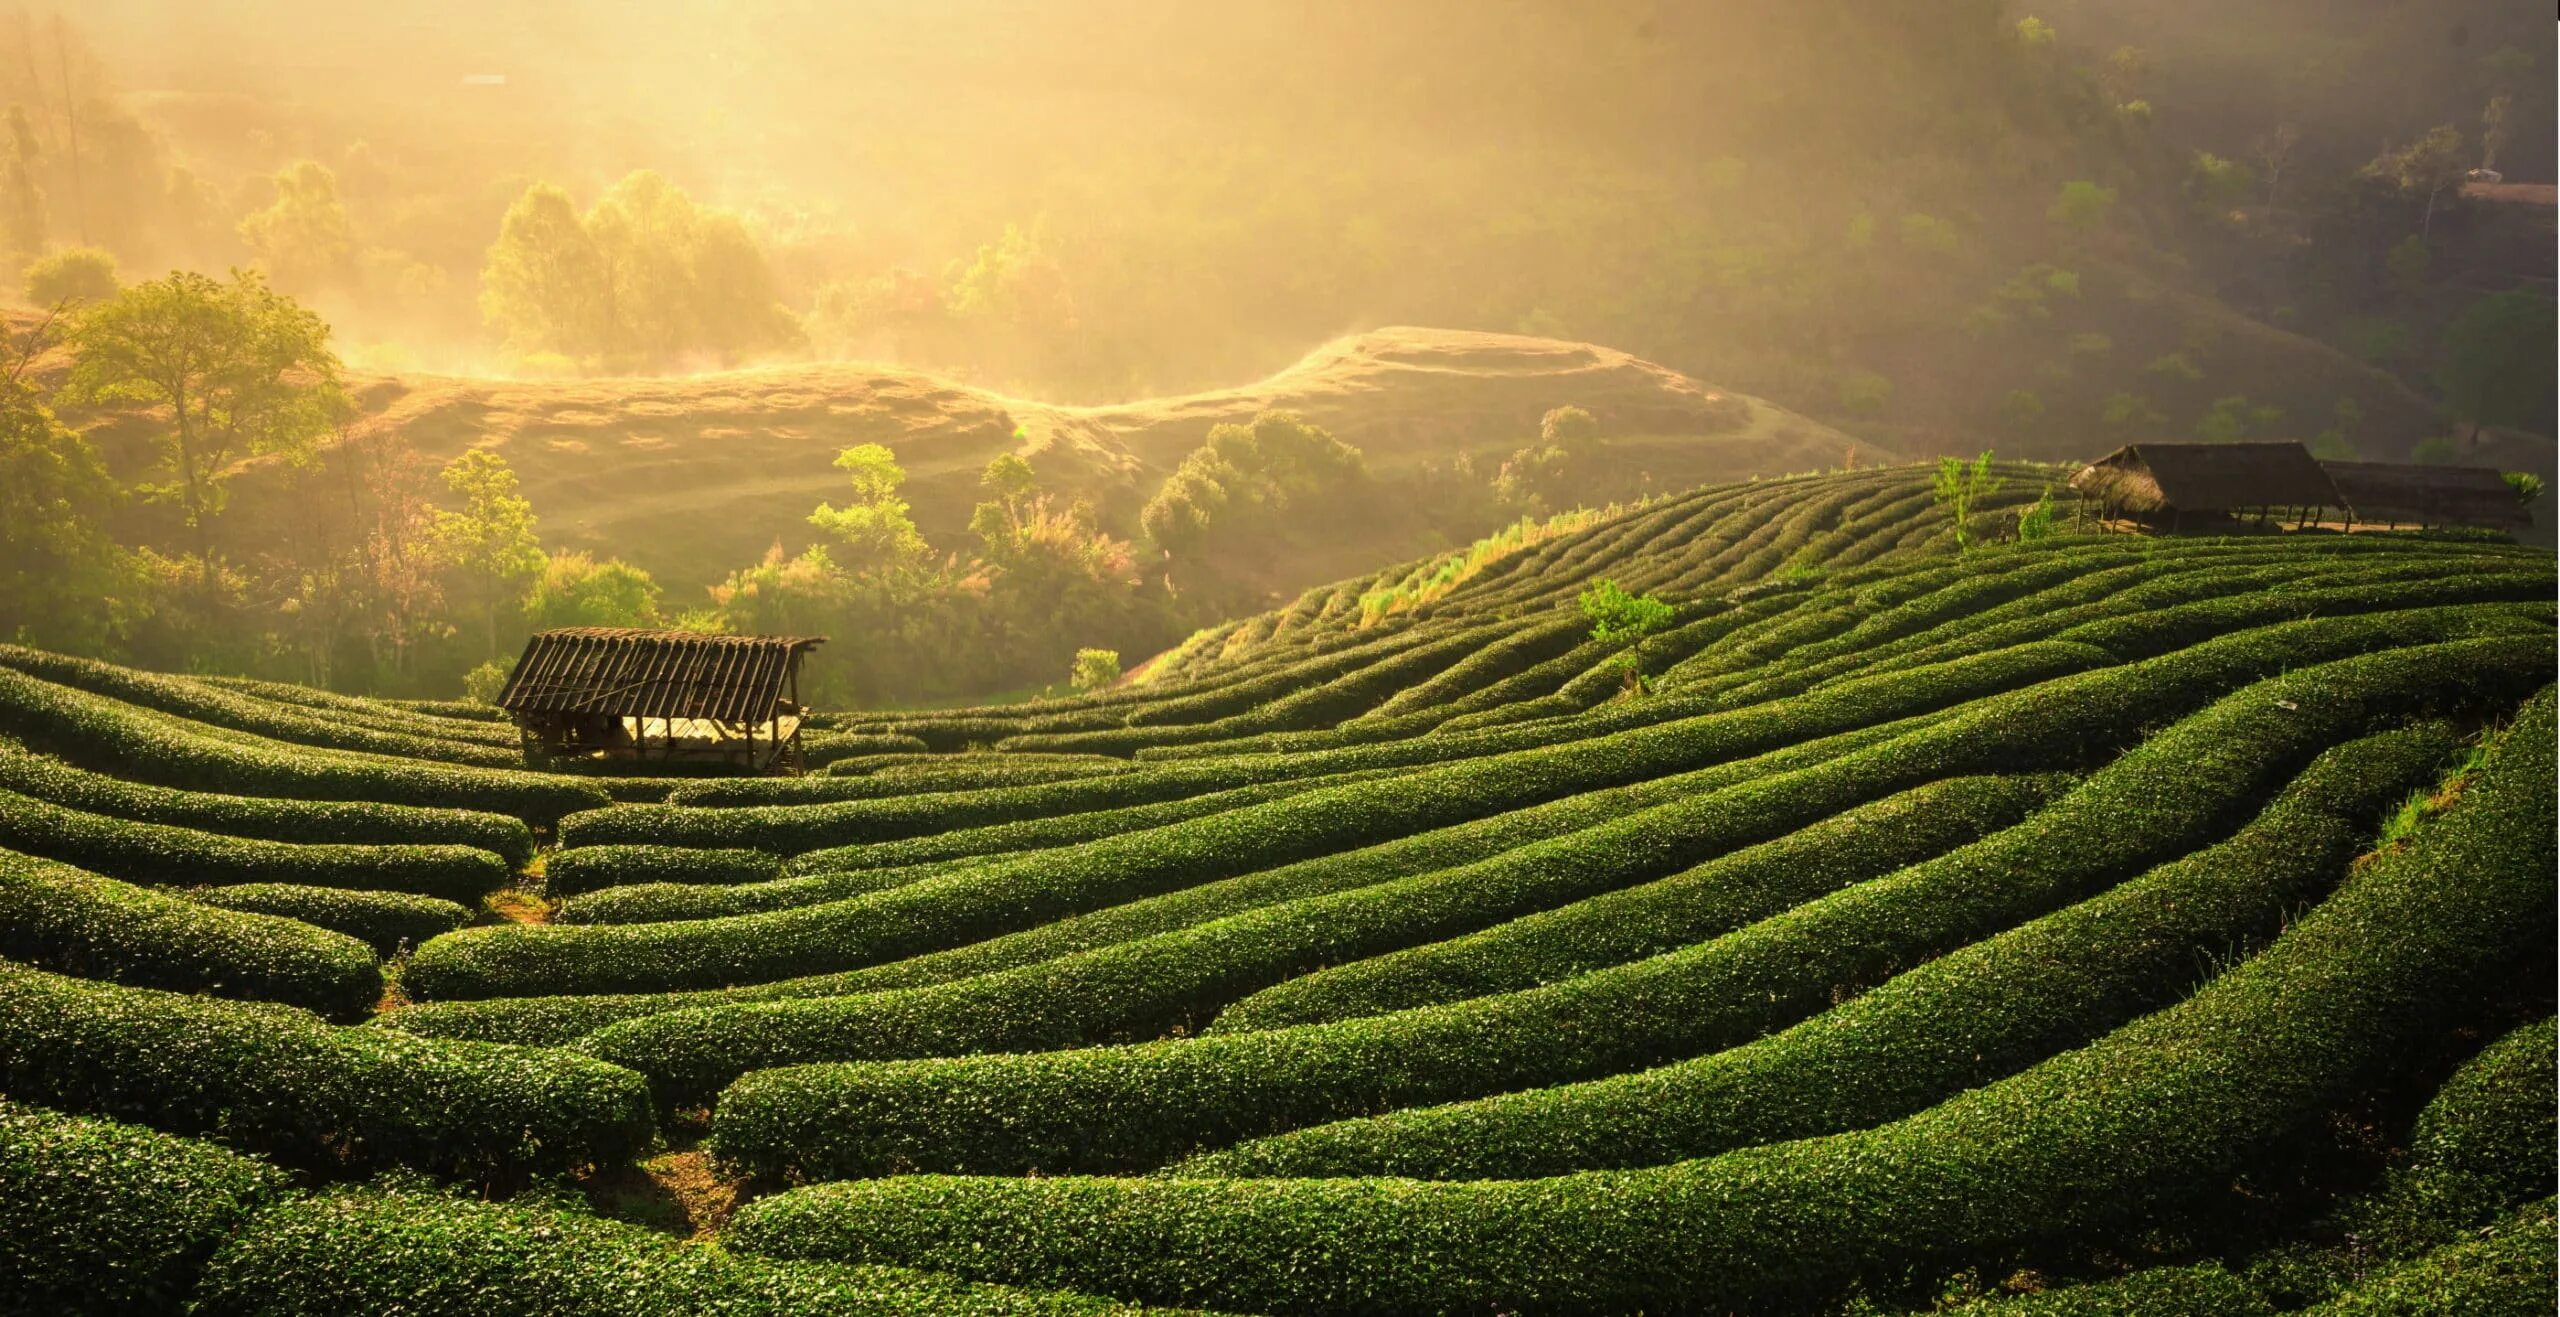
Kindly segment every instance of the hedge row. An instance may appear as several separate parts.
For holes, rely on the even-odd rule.
[[[578,810],[599,808],[611,800],[603,788],[571,779],[521,772],[434,765],[258,742],[192,730],[186,721],[34,678],[0,666],[0,728],[81,766],[162,785],[314,800],[360,800],[490,811],[545,825]]]
[[[0,962],[0,1091],[59,1109],[131,1119],[172,1132],[209,1134],[296,1164],[332,1170],[394,1162],[461,1176],[619,1164],[649,1145],[655,1129],[641,1077],[572,1052],[418,1038],[392,1030],[336,1028],[291,1007],[227,1002],[80,980]]]
[[[1517,1178],[1670,1163],[1742,1147],[1879,1124],[2008,1074],[2168,1003],[2206,959],[2262,945],[2291,913],[2341,877],[2378,816],[2430,772],[2450,738],[2440,733],[2394,733],[2325,752],[2239,834],[2095,897],[1928,961],[1782,1033],[1657,1070],[1300,1130],[1197,1158],[1185,1174],[1271,1176],[1394,1174],[1436,1179]],[[2056,848],[2104,843],[2045,835]],[[1825,922],[1815,917],[1797,932],[1817,932]],[[1826,913],[1810,907],[1789,922]]]
[[[382,994],[381,972],[373,952],[353,938],[286,919],[224,910],[45,860],[0,850],[0,957],[96,979],[227,997],[286,1002],[333,1018],[358,1019]]]
[[[2511,1203],[2552,1194],[2556,1175],[2549,1151],[2560,1144],[2552,1097],[2553,1079],[2560,1066],[2552,1018],[2515,1029],[2485,1049],[2452,1076],[2419,1115],[2410,1140],[2411,1160],[2422,1168],[2479,1178],[2489,1183]]]
[[[761,1000],[783,1000],[933,984],[1016,967],[1199,924],[1244,910],[1473,862],[1532,842],[1603,824],[1631,811],[1818,763],[1909,731],[1926,718],[1865,728],[1710,768],[1592,793],[1351,852],[1335,854],[1196,886],[869,968],[718,990],[572,996],[549,995],[432,1002],[399,1010],[378,1022],[434,1036],[558,1045],[616,1021],[685,1008]],[[1040,858],[1052,867],[1076,853],[1061,850]]]
[[[1389,767],[1417,770],[1358,790],[1394,795],[1431,783],[1478,779],[1518,779],[1523,803],[1669,771],[1656,762],[1692,742],[1749,738],[1745,732],[1698,735],[1702,721],[1665,712],[1624,729],[1643,733],[1602,746],[1571,730],[1537,729],[1352,747],[1303,756],[1269,756],[1152,768],[1075,783],[939,797],[722,810],[670,807],[613,811],[571,819],[562,826],[565,844],[637,840],[717,846],[750,837],[792,852],[1036,816],[1137,804],[1276,779]],[[2082,647],[2047,647],[1990,655],[1869,686],[1848,686],[1791,714],[1783,731],[1760,719],[1761,749],[1788,730],[1815,736],[1935,709],[2090,664],[2099,652]],[[1300,808],[1319,801],[1314,794],[1266,809]],[[1485,799],[1486,809],[1517,807],[1499,798]]]
[[[0,1099],[0,1308],[19,1313],[106,1314],[182,1312],[204,1261],[256,1211],[286,1190],[286,1176],[261,1161],[203,1143],[116,1122],[66,1115]]]
[[[103,816],[0,790],[0,847],[58,860],[95,872],[139,883],[182,886],[267,882],[424,894],[470,902],[507,883],[507,864],[491,853],[464,846],[299,844],[243,838]]]
[[[522,819],[501,814],[419,806],[226,795],[150,785],[83,769],[53,757],[0,749],[0,788],[90,813],[235,836],[308,844],[464,845],[497,854],[515,868],[529,864],[536,850],[533,835]]]
[[[623,886],[569,898],[558,907],[551,922],[556,925],[653,923],[716,918],[843,900],[900,887],[932,877],[996,862],[990,858],[966,856],[908,866],[838,871],[738,885],[708,885],[684,883],[649,883]]]
[[[0,645],[0,665],[38,679],[203,723],[290,743],[483,767],[510,768],[521,763],[521,750],[429,735],[380,730],[216,688],[184,678],[137,671],[110,664],[11,645]]]
[[[904,1167],[978,1170],[1155,1165],[1200,1143],[1202,1126],[1234,1125],[1241,1092],[1267,1076],[1284,1088],[1323,1084],[1309,1073],[1243,1074],[1267,1059],[1285,1073],[1327,1067],[1364,1109],[1416,1084],[1450,1094],[1539,1082],[1538,1075],[1574,1074],[1648,1028],[1657,1045],[1672,1034],[1647,1012],[1645,1023],[1596,1026],[1607,1038],[1547,1050],[1519,1045],[1523,1036],[1546,1030],[1568,1038],[1595,1026],[1555,1008],[1531,1024],[1525,1014],[1466,1010],[1381,1024],[1381,1046],[1370,1047],[1365,1023],[1333,1033],[1257,1034],[1248,1040],[1198,1039],[1081,1051],[888,1065],[807,1066],[750,1073],[722,1095],[715,1137],[724,1155],[760,1169],[821,1176]],[[1722,858],[1649,886],[1689,892],[1688,923],[1714,932],[1737,927],[1804,898],[1927,858],[2014,820],[2054,785],[2042,780],[1975,778],[1937,783]],[[588,1045],[610,1056],[619,1042],[641,1051],[655,1037],[674,1059],[702,1049],[682,1034],[690,1023],[736,1028],[750,1042],[767,1043],[773,1020],[661,1017],[600,1032]],[[972,980],[939,994],[948,1001],[977,999],[1001,1020],[1008,1014],[995,980]],[[909,993],[846,999],[844,1015],[875,1014]],[[1249,1096],[1240,1104],[1265,1117],[1288,1105],[1286,1098],[1256,1106]],[[1469,1028],[1481,1029],[1477,1048],[1450,1042]],[[1372,1055],[1409,1047],[1403,1059],[1376,1064]],[[1125,1118],[1096,1111],[1133,1100]],[[1547,1002],[1575,1003],[1561,988]],[[1066,1108],[1038,1109],[1054,1095]],[[836,1135],[816,1127],[845,1120]],[[990,1101],[977,1115],[958,1108]],[[1442,1052],[1464,1054],[1444,1068]],[[947,1111],[940,1096],[960,1098]]]
[[[2185,1002],[2132,1023],[2099,1041],[1885,1127],[1748,1149],[1664,1168],[1520,1181],[905,1178],[831,1183],[756,1201],[731,1220],[731,1244],[776,1256],[904,1263],[1016,1283],[1063,1284],[1152,1299],[1294,1312],[1585,1311],[1642,1308],[1752,1308],[1836,1293],[1856,1279],[1937,1266],[2155,1214],[2158,1205],[2219,1186],[2397,1065],[2405,1051],[2530,957],[2547,956],[2554,909],[2552,701],[2537,697],[2459,802],[2420,831],[2409,848],[2380,856],[2256,957],[2219,975]]]
[[[475,1317],[781,1317],[1090,1317],[1158,1311],[1098,1298],[984,1285],[891,1268],[777,1261],[729,1252],[715,1245],[686,1246],[645,1228],[596,1217],[574,1206],[532,1200],[493,1204],[413,1189],[339,1189],[294,1199],[261,1212],[212,1255],[192,1310],[203,1317],[340,1317],[368,1313],[471,1314]]]
[[[546,859],[543,875],[545,893],[555,897],[568,897],[627,885],[647,883],[675,883],[717,885],[762,882],[781,875],[783,861],[768,852],[750,849],[701,850],[679,847],[629,844],[569,848],[556,851]]]
[[[254,883],[201,889],[187,893],[191,899],[216,908],[288,918],[360,939],[385,957],[459,927],[471,917],[471,910],[453,901],[401,892],[348,890],[281,883]]]
[[[1115,1169],[1151,1165],[1193,1149],[1390,1108],[1540,1087],[1623,1072],[1743,1042],[1822,1010],[1844,992],[2079,898],[2205,841],[2335,735],[2426,678],[2427,661],[2348,660],[2384,670],[2373,680],[2320,672],[2336,688],[2322,717],[2303,719],[2279,707],[2321,683],[2275,680],[2181,724],[2112,765],[2027,823],[1942,857],[1826,896],[1781,867],[1738,885],[1711,929],[1743,928],[1729,937],[1530,991],[1312,1028],[1233,1033],[1224,1017],[1210,1037],[1052,1055],[938,1061],[897,1070],[836,1067],[768,1071],[739,1081],[720,1102],[721,1147],[751,1165],[823,1178],[905,1164],[932,1169]],[[661,1016],[601,1031],[587,1045],[610,1060],[655,1053],[636,1066],[676,1093],[708,1049],[684,1031],[726,1013],[734,1056],[776,1062],[775,1034],[816,1052],[818,1030],[795,1016],[820,1016],[843,1032],[846,1018],[885,1014],[902,994],[876,994],[837,1001]],[[986,980],[944,990],[999,1010]],[[1580,1124],[1528,1120],[1525,1146]],[[1933,758],[1927,749],[1901,742],[1869,752],[1899,760]],[[2033,761],[2033,750],[2015,745],[1995,749]],[[1604,1147],[1613,1126],[1591,1132]]]
[[[2049,647],[2005,652],[1951,668],[1903,675],[1879,688],[1845,688],[1827,699],[1801,701],[1786,718],[1704,719],[1331,788],[1102,843],[1070,874],[1041,868],[1038,856],[839,903],[719,920],[640,926],[521,926],[466,930],[423,947],[405,980],[419,999],[698,988],[827,972],[974,940],[1216,878],[1478,819],[1580,792],[1656,777],[1895,717],[1925,712],[2088,665],[2087,650]],[[819,815],[808,826],[835,829],[843,812],[886,801],[798,809],[689,811],[741,823],[779,814]]]
[[[2445,1246],[2365,1280],[2338,1297],[2303,1311],[2307,1317],[2434,1317],[2438,1314],[2462,1314],[2466,1317],[2545,1317],[2555,1306],[2555,1260],[2560,1257],[2560,1230],[2555,1229],[2554,1203],[2546,1197],[2471,1238]]]

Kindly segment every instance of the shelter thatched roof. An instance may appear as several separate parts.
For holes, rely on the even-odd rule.
[[[2141,443],[2126,446],[2080,470],[2069,483],[2083,495],[2131,513],[2188,512],[2227,512],[2268,507],[2338,507],[2346,504],[2326,472],[2299,442],[2286,441],[2226,443]]]
[[[2321,463],[2348,504],[2362,521],[2404,521],[2432,525],[2460,525],[2512,530],[2531,526],[2531,516],[2498,470],[2482,467],[2331,461]]]
[[[802,652],[825,642],[823,638],[709,635],[685,632],[605,628],[574,628],[541,632],[531,637],[497,703],[512,714],[594,714],[755,724],[774,716]]]

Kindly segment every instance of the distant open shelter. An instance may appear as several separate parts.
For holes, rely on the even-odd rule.
[[[618,628],[570,628],[542,632],[532,636],[497,701],[521,729],[529,763],[588,756],[765,773],[799,773],[802,712],[796,684],[801,660],[825,638],[721,635]]]
[[[2454,526],[2483,528],[2515,532],[2532,526],[2530,513],[2499,470],[2481,467],[2330,461],[2321,463],[2358,522],[2392,527],[2407,524],[2423,528]]]
[[[2082,498],[2097,503],[2102,521],[2126,520],[2169,531],[2225,528],[2244,521],[2303,521],[2324,508],[2343,508],[2348,505],[2330,476],[2299,442],[2141,443],[2124,446],[2075,473],[2069,484]]]

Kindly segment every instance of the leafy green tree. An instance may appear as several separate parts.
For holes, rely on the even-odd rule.
[[[274,195],[269,205],[242,218],[237,230],[263,270],[280,286],[307,291],[345,282],[354,269],[355,244],[347,213],[338,195],[336,175],[322,164],[306,158],[282,169],[271,178]]]
[[[124,495],[86,438],[62,424],[22,378],[28,363],[47,345],[42,327],[10,345],[5,373],[0,373],[0,618],[8,619],[6,639],[50,648],[97,652],[131,614],[138,575],[131,557],[107,534],[103,523]]]
[[[1359,450],[1291,412],[1263,412],[1249,425],[1225,423],[1213,427],[1202,445],[1188,454],[1140,513],[1142,527],[1160,548],[1175,554],[1189,554],[1222,540],[1231,542],[1276,531],[1291,521],[1326,522],[1341,511],[1342,498],[1367,480],[1367,470]]]
[[[979,537],[990,560],[1002,563],[1020,548],[1020,536],[1036,486],[1036,478],[1029,463],[1014,453],[1001,453],[981,471],[980,489],[991,497],[974,506],[970,524],[972,532]]]
[[[1985,449],[1971,463],[1955,457],[1941,457],[1933,480],[1932,495],[1935,504],[1948,510],[1953,525],[1955,541],[1960,553],[1968,549],[1971,542],[1969,523],[1974,507],[2004,486],[2005,478],[1992,472],[1992,451]]]
[[[1595,450],[1600,444],[1600,426],[1591,413],[1577,406],[1567,405],[1551,409],[1542,416],[1540,435],[1542,442],[1564,449],[1568,454],[1578,456]]]
[[[2020,513],[2017,526],[2018,539],[2023,542],[2041,541],[2053,535],[2056,529],[2057,511],[2053,502],[2051,486],[2047,485],[2041,491],[2037,502]]]
[[[2077,234],[2086,235],[2102,228],[2114,210],[2118,197],[2116,189],[2085,180],[2065,182],[2048,210],[2049,220]]]
[[[162,481],[142,487],[147,495],[178,501],[201,567],[200,582],[210,588],[214,558],[213,523],[226,502],[226,485],[236,460],[268,453],[302,461],[346,409],[338,361],[327,345],[328,327],[317,315],[269,287],[256,272],[236,272],[229,283],[184,271],[127,287],[81,313],[69,339],[77,352],[62,395],[78,404],[135,403],[166,416],[156,440]]]
[[[1632,596],[1611,579],[1603,578],[1583,590],[1577,598],[1581,611],[1593,624],[1592,637],[1599,640],[1640,637],[1660,629],[1671,621],[1675,612],[1671,605],[1650,594]]]
[[[2540,476],[2531,472],[2511,471],[2501,473],[2505,482],[2515,494],[2520,504],[2529,506],[2539,500],[2546,487],[2546,481]]]
[[[808,518],[809,523],[839,539],[847,550],[843,568],[856,574],[875,573],[893,574],[919,564],[927,549],[909,513],[909,504],[898,494],[906,476],[889,448],[872,442],[842,449],[833,465],[847,473],[855,498],[842,508],[823,502]]]
[[[2035,16],[2031,15],[2019,19],[2014,28],[2015,37],[2020,45],[2030,50],[2048,50],[2056,43],[2056,32],[2050,24]]]
[[[2155,431],[2166,424],[2168,418],[2141,395],[2120,391],[2109,396],[2101,405],[2100,421],[2109,429],[2123,435]]]
[[[2407,196],[2424,198],[2420,237],[2431,237],[2432,218],[2442,197],[2448,190],[2458,187],[2468,172],[2467,156],[2461,132],[2451,124],[2440,125],[2412,143],[2396,150],[2386,150],[2365,168],[2367,175],[2387,180]]]
[[[613,557],[600,561],[582,551],[565,550],[548,555],[539,574],[533,578],[524,601],[528,624],[535,630],[571,627],[651,627],[660,624],[660,588],[648,572]]]
[[[28,301],[42,307],[69,306],[105,301],[115,296],[119,287],[115,260],[110,253],[96,247],[74,247],[61,250],[30,263],[23,274]]]
[[[2252,405],[2244,395],[2230,395],[2215,400],[2200,419],[2194,432],[2199,441],[2213,443],[2237,442],[2256,434],[2262,434],[2282,422],[2282,409],[2267,405]]]
[[[2201,207],[2220,214],[2245,203],[2255,191],[2254,175],[2247,165],[2200,149],[2191,156],[2187,185],[2188,193]]]
[[[520,599],[525,584],[543,572],[546,559],[538,543],[533,505],[518,492],[518,478],[504,458],[490,448],[472,448],[444,467],[440,475],[449,490],[463,498],[462,509],[437,511],[430,532],[440,559],[460,574],[484,614],[487,657],[498,656],[499,615]]]
[[[2436,377],[2455,415],[2470,423],[2470,440],[2476,444],[2483,426],[2525,426],[2546,415],[2554,393],[2555,321],[2548,298],[2516,289],[2474,301],[2445,332],[2443,364]]]
[[[601,357],[613,344],[612,282],[604,258],[565,191],[548,184],[534,184],[518,197],[504,216],[497,241],[488,252],[482,275],[481,307],[487,321],[502,332],[509,346],[525,353],[553,353],[572,358]]]
[[[1086,647],[1078,649],[1071,666],[1070,683],[1074,690],[1081,693],[1103,690],[1117,683],[1122,673],[1120,657],[1116,650]]]

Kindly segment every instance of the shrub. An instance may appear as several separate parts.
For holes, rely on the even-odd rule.
[[[1117,651],[1097,648],[1081,648],[1075,654],[1070,676],[1070,686],[1079,693],[1088,693],[1105,689],[1117,683],[1121,675],[1120,657]]]
[[[0,1100],[0,1302],[21,1313],[116,1314],[183,1311],[204,1260],[254,1212],[288,1188],[283,1173],[251,1157],[127,1124],[67,1115]]]
[[[89,813],[234,836],[300,843],[463,845],[497,854],[513,867],[528,865],[535,852],[534,838],[522,819],[500,814],[417,806],[221,795],[145,784],[82,769],[48,756],[20,753],[0,747],[0,788]]]
[[[68,247],[31,262],[24,270],[24,289],[29,304],[48,308],[64,302],[82,303],[103,301],[116,296],[119,286],[114,255],[98,247]]]
[[[288,918],[361,939],[382,955],[391,956],[404,946],[413,947],[462,925],[473,913],[461,904],[435,897],[388,891],[355,891],[280,883],[254,883],[203,889],[189,893],[191,899],[219,908]]]
[[[130,984],[294,1004],[333,1018],[356,1018],[368,1010],[381,994],[382,978],[373,953],[353,938],[284,919],[219,909],[49,861],[0,850],[0,957],[89,977]]]
[[[2407,849],[2377,858],[2256,957],[2218,976],[2186,1000],[2076,1050],[1892,1124],[1652,1169],[1519,1181],[904,1178],[830,1183],[759,1200],[732,1218],[727,1240],[772,1256],[920,1265],[1015,1283],[1066,1284],[1159,1300],[1309,1312],[1513,1308],[1756,1307],[2138,1217],[2165,1201],[2225,1184],[2265,1149],[2316,1124],[2477,995],[2547,948],[2555,877],[2549,826],[2555,728],[2549,696],[2537,698],[2464,799]]]
[[[2518,1211],[2475,1237],[2440,1247],[2420,1257],[2366,1279],[2334,1299],[2303,1311],[2321,1317],[2411,1317],[2447,1313],[2536,1317],[2552,1308],[2554,1255],[2560,1248],[2552,1203],[2547,1198]]]
[[[598,1218],[575,1207],[537,1201],[485,1203],[414,1189],[335,1189],[268,1209],[228,1240],[207,1266],[195,1311],[207,1317],[333,1317],[372,1312],[469,1313],[481,1317],[786,1317],[822,1313],[861,1317],[1065,1317],[1142,1312],[1137,1306],[1073,1295],[1025,1292],[896,1269],[776,1261],[705,1246],[688,1247],[641,1227]]]
[[[81,766],[157,784],[307,800],[350,800],[485,810],[544,824],[577,810],[599,808],[611,800],[604,788],[574,780],[528,773],[425,764],[258,742],[195,731],[183,720],[38,679],[0,666],[0,728]]]
[[[61,1109],[135,1119],[172,1132],[209,1134],[295,1164],[329,1169],[395,1163],[459,1175],[617,1164],[646,1146],[655,1132],[645,1089],[637,1075],[570,1052],[426,1039],[390,1030],[335,1028],[290,1007],[224,1002],[74,979],[0,964],[0,1086],[13,1095]]]
[[[2368,832],[2371,816],[2401,784],[2427,774],[2450,740],[2436,733],[2390,733],[2326,751],[2240,833],[2079,903],[1927,961],[1782,1033],[1657,1070],[1301,1130],[1196,1159],[1186,1172],[1204,1175],[1401,1174],[1437,1179],[1518,1178],[1606,1167],[1658,1165],[1747,1146],[1879,1124],[2010,1073],[2173,1001],[2197,961],[2261,946],[2289,914],[2341,875]],[[1800,941],[1857,933],[1809,907],[1728,940],[1727,960],[1749,955],[1786,924]],[[2029,824],[2014,840],[2067,853],[2071,838]],[[1834,979],[1834,991],[1854,991],[1861,979]],[[1854,908],[1863,894],[1851,893],[1830,904]],[[1876,886],[1904,884],[1916,871]]]
[[[135,882],[178,886],[271,882],[380,891],[403,891],[473,902],[508,881],[507,865],[493,854],[463,846],[306,845],[240,838],[92,814],[0,790],[0,847],[69,863],[90,871]]]
[[[1590,635],[1595,639],[1607,640],[1619,637],[1640,637],[1661,629],[1671,621],[1674,611],[1670,605],[1650,595],[1631,595],[1611,580],[1604,578],[1581,593],[1579,604],[1584,614],[1593,624]]]
[[[2513,1030],[2460,1068],[2421,1112],[2409,1143],[2413,1164],[2426,1170],[2474,1177],[2487,1182],[2506,1204],[2551,1194],[2555,1172],[2547,1153],[2560,1139],[2550,1094],[2555,1066],[2555,1029],[2549,1018]]]
[[[738,884],[761,882],[780,875],[783,862],[767,852],[747,849],[705,850],[634,844],[568,848],[554,852],[546,861],[544,873],[545,892],[558,898],[639,883]]]

